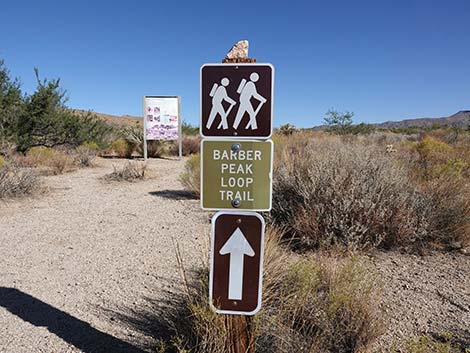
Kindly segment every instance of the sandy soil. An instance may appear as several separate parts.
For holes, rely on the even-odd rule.
[[[454,337],[455,344],[461,347],[463,352],[465,348],[470,349],[470,256],[457,253],[449,253],[435,252],[427,256],[419,256],[394,252],[378,253],[374,259],[383,284],[383,290],[384,299],[382,305],[385,320],[388,327],[386,334],[380,338],[378,344],[388,348],[390,342],[396,342],[405,337],[425,335],[439,336],[445,333],[451,333]]]
[[[45,178],[49,192],[36,198],[0,203],[0,353],[58,353],[81,352],[90,353],[149,352],[154,350],[158,329],[142,327],[138,320],[124,319],[133,317],[132,311],[151,312],[154,305],[176,290],[181,284],[172,238],[177,239],[187,268],[191,268],[203,261],[209,235],[208,214],[199,210],[199,201],[191,199],[184,191],[177,178],[183,168],[184,161],[153,160],[148,163],[155,177],[143,182],[104,183],[100,178],[124,161],[100,159],[98,167]],[[440,253],[425,257],[391,253],[383,253],[372,256],[384,282],[385,301],[382,305],[389,328],[378,344],[383,347],[396,338],[426,333],[455,332],[466,344],[470,344],[468,325],[470,321],[470,256]]]
[[[148,164],[155,177],[147,181],[132,183],[106,183],[98,179],[112,170],[112,166],[124,163],[118,160],[100,160],[98,167],[46,178],[49,192],[36,198],[0,204],[0,352],[17,353],[48,352],[139,352],[138,345],[145,341],[149,345],[150,337],[143,337],[140,331],[115,319],[112,314],[133,307],[143,308],[148,302],[147,298],[156,299],[179,284],[179,274],[172,237],[178,240],[184,260],[189,267],[202,260],[204,243],[208,230],[207,214],[200,211],[199,201],[188,198],[178,180],[184,161],[152,160]]]

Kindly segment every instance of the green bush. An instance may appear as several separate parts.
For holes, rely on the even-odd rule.
[[[18,117],[24,113],[24,103],[22,97],[23,95],[20,88],[20,84],[18,79],[12,79],[9,77],[10,73],[5,66],[3,60],[0,60],[0,141],[5,140],[10,142],[15,140],[16,131],[18,123]]]
[[[111,144],[111,149],[118,157],[123,158],[130,158],[132,155],[135,149],[135,144],[132,143],[128,141],[123,138],[120,138],[116,140]]]
[[[191,125],[190,123],[183,121],[182,124],[182,130],[183,136],[194,136],[199,134],[199,127]]]
[[[87,141],[93,141],[99,145],[104,146],[106,140],[113,128],[90,112],[76,112],[66,107],[65,91],[60,88],[60,80],[40,80],[37,68],[35,72],[37,80],[37,90],[31,95],[25,95],[21,93],[19,81],[10,79],[8,72],[0,59],[0,140],[5,140],[15,144],[18,151],[25,152],[32,147],[40,146],[51,147],[64,145],[77,146]]]

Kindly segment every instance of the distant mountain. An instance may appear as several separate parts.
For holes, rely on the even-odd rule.
[[[465,128],[470,125],[470,110],[464,110],[447,117],[433,118],[421,118],[409,119],[397,121],[388,121],[381,123],[370,124],[377,128],[386,129],[400,128],[415,127],[421,128],[430,127],[435,124],[452,126],[461,128]],[[318,125],[310,129],[315,130],[325,130],[329,127],[325,125]]]
[[[395,128],[418,127],[430,127],[435,124],[452,126],[457,127],[464,128],[470,125],[470,110],[466,110],[464,111],[460,111],[452,115],[447,117],[433,118],[421,118],[409,119],[398,121],[389,121],[372,125],[379,128],[390,129]]]

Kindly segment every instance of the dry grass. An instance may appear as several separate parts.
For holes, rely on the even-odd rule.
[[[383,329],[377,304],[380,299],[375,276],[370,264],[357,258],[353,258],[338,262],[328,258],[307,259],[299,260],[295,255],[279,247],[279,233],[271,230],[267,235],[265,250],[264,290],[262,311],[254,317],[247,329],[257,353],[288,352],[300,351],[313,353],[342,352],[366,352]],[[168,335],[159,342],[157,352],[184,352],[229,353],[230,331],[238,317],[215,314],[208,305],[208,271],[207,264],[188,280],[184,272],[185,291],[178,295],[155,315],[159,321],[158,327],[163,326]]]
[[[186,190],[198,197],[200,194],[200,157],[199,153],[193,155],[186,161],[183,173],[180,176],[180,180]]]
[[[201,140],[199,136],[184,136],[182,142],[182,152],[183,156],[187,156],[195,154],[198,154],[200,150],[200,142]]]
[[[0,166],[0,199],[19,197],[30,195],[37,191],[40,187],[40,180],[38,174],[33,170],[29,168],[21,168],[15,165],[6,162],[3,166]]]
[[[388,353],[466,353],[470,352],[470,348],[463,343],[456,340],[452,334],[447,332],[441,334],[436,337],[428,336],[424,335],[419,337],[411,338],[395,344]],[[385,353],[387,352],[378,351],[374,353]]]
[[[147,173],[147,164],[140,162],[133,162],[127,161],[121,168],[113,167],[114,171],[106,175],[102,178],[107,181],[124,181],[131,182],[139,180],[145,180]]]
[[[26,154],[26,156],[16,156],[15,158],[20,165],[33,168],[38,168],[41,174],[51,175],[56,175],[73,170],[74,166],[73,159],[67,152],[45,147],[32,147]]]
[[[88,167],[92,167],[96,158],[98,154],[99,148],[97,144],[91,143],[85,143],[76,148],[73,152],[74,164],[81,168]]]

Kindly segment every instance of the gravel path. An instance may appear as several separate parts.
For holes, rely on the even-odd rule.
[[[145,327],[145,314],[154,312],[154,304],[164,300],[168,293],[180,288],[181,282],[172,238],[177,238],[187,269],[202,262],[205,257],[209,232],[208,214],[200,210],[198,201],[190,198],[183,190],[177,178],[183,168],[184,161],[152,160],[147,164],[154,175],[150,180],[133,183],[105,183],[99,178],[112,171],[113,165],[121,165],[125,161],[100,159],[98,167],[45,178],[49,192],[36,198],[0,203],[0,353],[125,353],[140,353],[154,351],[155,339],[159,334],[158,327]],[[470,342],[470,256],[439,253],[423,257],[390,252],[376,254],[373,258],[383,280],[385,297],[383,305],[388,331],[378,342],[378,346],[385,347],[395,340],[413,335],[451,331],[456,334],[464,346]],[[138,319],[133,312],[145,313]]]
[[[381,337],[378,343],[386,347],[391,343],[405,337],[426,335],[437,336],[447,332],[452,333],[455,341],[463,350],[467,347],[470,351],[470,256],[457,253],[444,253],[436,252],[428,256],[419,256],[394,252],[378,253],[375,258],[375,262],[382,279],[384,287],[384,300],[382,306],[384,317],[388,327],[386,334]]]
[[[112,314],[130,308],[145,309],[149,299],[156,300],[166,291],[180,285],[179,274],[172,237],[178,240],[184,260],[189,267],[202,260],[208,231],[207,214],[199,210],[199,201],[188,198],[177,179],[185,162],[170,160],[150,160],[149,167],[154,175],[152,179],[134,183],[106,183],[98,179],[124,161],[100,159],[98,167],[45,178],[49,192],[36,198],[0,204],[0,353],[62,352],[143,352],[137,346],[151,347],[151,337],[145,337],[141,331],[114,318]]]

